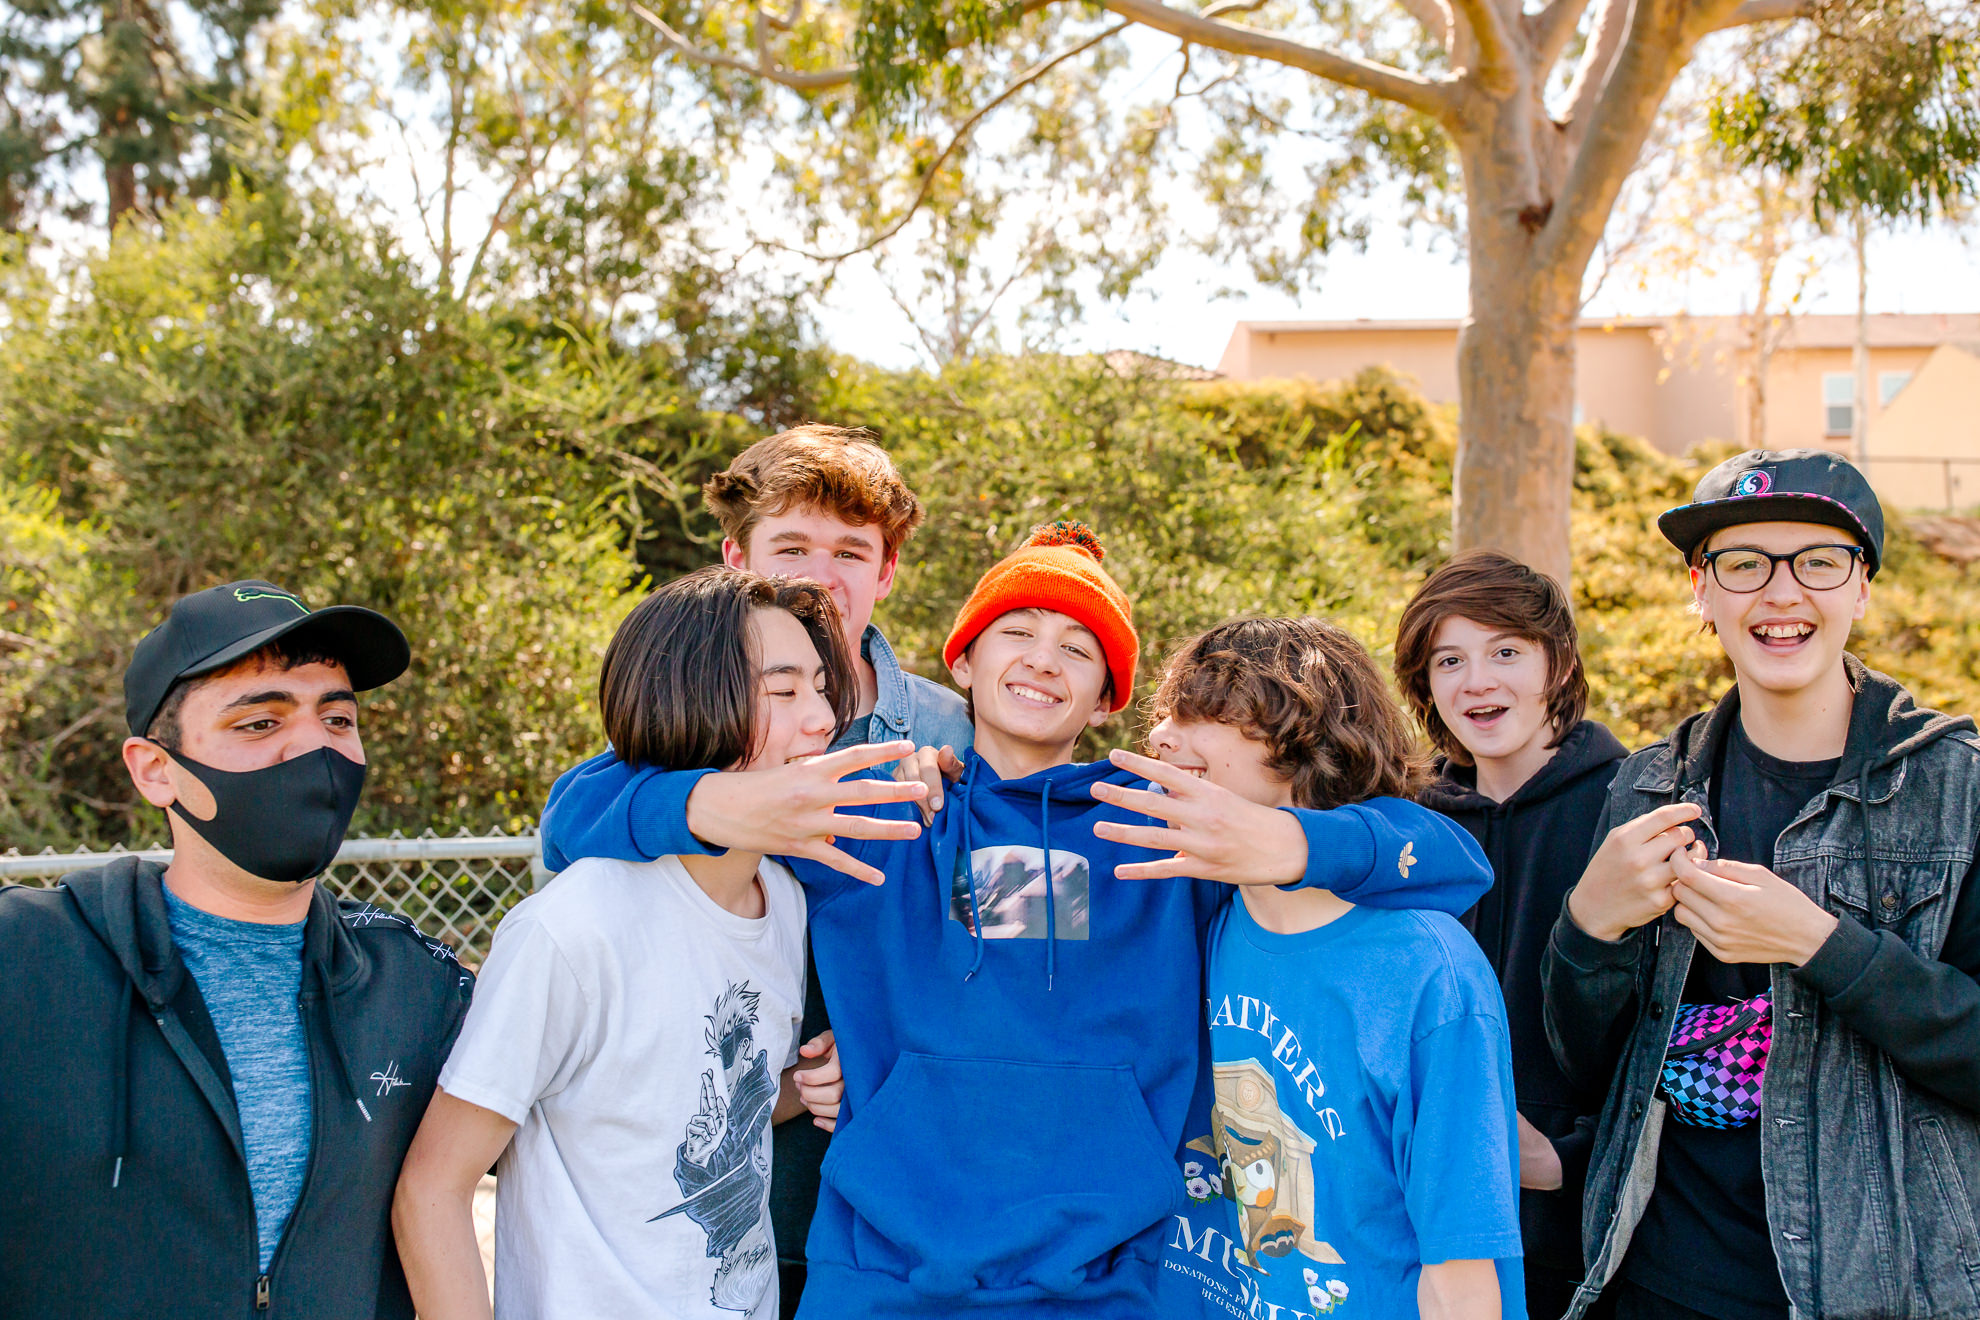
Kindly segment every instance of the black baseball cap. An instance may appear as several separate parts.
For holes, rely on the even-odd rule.
[[[1688,558],[1712,533],[1730,526],[1765,521],[1803,522],[1833,526],[1852,533],[1865,549],[1866,577],[1874,577],[1880,566],[1884,545],[1884,518],[1879,500],[1860,470],[1833,452],[1806,448],[1779,451],[1757,450],[1741,453],[1712,469],[1698,483],[1691,503],[1665,511],[1658,519],[1659,531]]]
[[[295,637],[341,660],[356,691],[380,687],[402,674],[410,663],[410,647],[401,630],[382,614],[359,606],[334,606],[312,611],[298,597],[266,581],[248,580],[225,584],[179,598],[165,621],[138,642],[124,678],[128,725],[133,736],[143,736],[174,682],[222,668],[281,638]]]

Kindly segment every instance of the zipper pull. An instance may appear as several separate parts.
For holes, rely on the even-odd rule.
[[[266,1311],[270,1309],[271,1301],[271,1287],[270,1278],[266,1273],[257,1277],[255,1288],[255,1305],[257,1310]]]

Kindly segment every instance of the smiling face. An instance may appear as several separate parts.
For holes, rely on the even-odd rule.
[[[1730,592],[1702,565],[1691,570],[1691,585],[1703,621],[1713,625],[1740,682],[1782,696],[1797,694],[1839,671],[1853,622],[1865,616],[1870,591],[1861,563],[1854,565],[1843,585],[1827,590],[1810,590],[1797,581],[1786,563],[1778,564],[1766,586],[1748,593]],[[1789,555],[1811,546],[1855,543],[1848,533],[1816,523],[1766,522],[1738,525],[1714,533],[1705,546],[1708,551],[1742,548]]]
[[[1460,615],[1446,618],[1433,634],[1428,673],[1431,696],[1440,719],[1480,767],[1511,769],[1522,782],[1551,757],[1549,745],[1557,733],[1549,719],[1550,674],[1548,657],[1538,641],[1481,625]]]
[[[759,667],[752,719],[753,748],[749,757],[732,770],[767,769],[823,753],[829,748],[836,726],[836,715],[828,694],[828,669],[801,622],[783,608],[757,608],[750,612],[750,650]]]
[[[748,532],[747,546],[730,539],[723,542],[723,557],[728,566],[767,576],[803,577],[817,582],[831,594],[855,657],[876,605],[891,593],[898,562],[897,554],[887,554],[879,525],[852,523],[816,507],[803,507],[761,517]]]
[[[1291,782],[1268,765],[1269,747],[1263,742],[1249,738],[1235,725],[1205,720],[1180,720],[1171,715],[1160,720],[1149,735],[1150,749],[1157,758],[1260,805],[1276,808],[1294,806]]]
[[[1001,774],[1010,775],[999,756],[1022,773],[1070,759],[1072,745],[1086,727],[1096,727],[1108,717],[1110,704],[1106,658],[1094,633],[1070,616],[1049,610],[1025,608],[998,615],[969,645],[950,668],[956,683],[971,694],[978,750]]]

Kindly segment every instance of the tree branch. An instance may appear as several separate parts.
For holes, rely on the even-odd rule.
[[[1632,0],[1600,0],[1601,8],[1597,10],[1593,30],[1566,93],[1567,108],[1564,119],[1569,128],[1570,146],[1578,146],[1586,131],[1630,22],[1633,10]]]
[[[800,71],[781,68],[769,60],[767,46],[759,31],[757,44],[759,59],[754,62],[739,59],[721,52],[701,49],[689,41],[638,0],[631,0],[630,9],[658,33],[665,42],[693,61],[713,67],[725,68],[759,77],[794,90],[809,92],[828,90],[851,84],[858,70],[851,65],[812,71]]]
[[[1635,0],[1630,8],[1629,29],[1592,111],[1580,128],[1580,139],[1550,219],[1536,246],[1534,268],[1552,271],[1577,285],[1568,295],[1574,297],[1625,180],[1636,165],[1669,89],[1690,56],[1701,31],[1710,30],[1710,21],[1693,28],[1687,21],[1685,0]],[[1609,0],[1612,8],[1623,0]]]
[[[1559,60],[1570,42],[1590,0],[1550,0],[1542,10],[1525,18],[1529,40],[1535,53],[1534,66],[1536,81],[1544,82],[1547,74]]]
[[[1454,19],[1444,0],[1398,0],[1402,8],[1407,11],[1439,47],[1448,53],[1452,47]]]
[[[1100,0],[1108,12],[1179,39],[1237,55],[1259,58],[1297,69],[1405,106],[1445,121],[1455,113],[1456,103],[1451,79],[1431,79],[1360,58],[1296,42],[1262,30],[1206,18],[1154,0]]]
[[[1746,0],[1710,30],[1715,31],[1764,22],[1813,17],[1815,6],[1813,0]]]
[[[967,117],[925,172],[915,194],[901,214],[869,240],[842,253],[822,254],[777,244],[772,245],[824,262],[837,263],[874,249],[898,233],[912,219],[928,196],[941,169],[982,119],[1054,68],[1125,30],[1131,24],[1123,20],[1066,49],[1035,64],[1020,74],[1003,90]]]
[[[1499,0],[1452,0],[1453,6],[1464,19],[1477,49],[1479,84],[1488,92],[1505,95],[1517,89],[1518,79],[1514,64],[1513,41]]]

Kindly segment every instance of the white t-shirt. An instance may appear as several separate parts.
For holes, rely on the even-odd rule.
[[[450,1094],[508,1117],[520,1126],[498,1164],[494,1311],[503,1320],[775,1317],[778,1313],[777,1259],[768,1210],[771,1122],[782,1070],[796,1061],[804,988],[805,895],[787,870],[766,860],[760,870],[768,913],[752,921],[717,906],[673,856],[647,864],[590,858],[576,863],[504,917],[440,1084]]]

